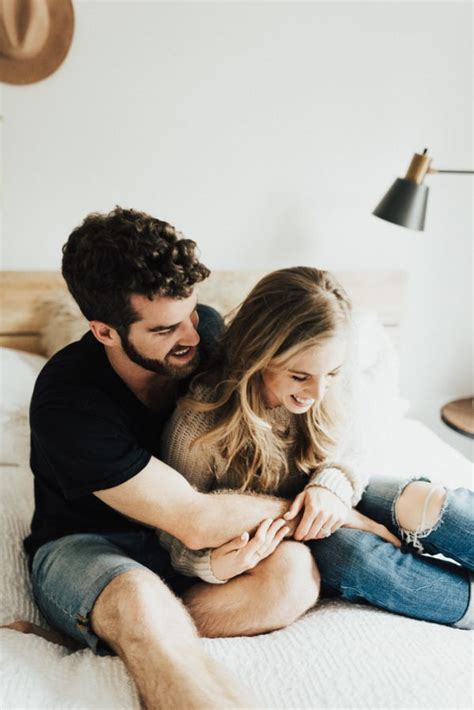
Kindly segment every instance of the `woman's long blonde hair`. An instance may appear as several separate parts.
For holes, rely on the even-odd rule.
[[[323,400],[320,405],[311,407],[306,413],[294,417],[296,429],[291,441],[289,432],[283,435],[275,432],[266,420],[263,393],[262,372],[267,369],[283,369],[296,355],[335,336],[345,329],[350,319],[351,303],[345,291],[330,273],[310,267],[293,267],[272,272],[260,280],[240,306],[223,333],[220,359],[205,372],[196,378],[189,394],[178,406],[197,411],[214,412],[214,424],[210,430],[196,439],[193,445],[215,444],[226,461],[225,469],[220,475],[220,483],[230,488],[273,492],[287,472],[287,447],[291,444],[296,467],[303,473],[310,474],[323,464],[335,442],[332,434],[338,415],[333,405]],[[211,401],[202,401],[195,393],[199,382],[211,388]]]

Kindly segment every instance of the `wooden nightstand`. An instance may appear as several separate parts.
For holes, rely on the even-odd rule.
[[[449,427],[462,434],[474,439],[474,398],[470,398],[462,399],[451,402],[445,405],[441,409],[441,418]]]

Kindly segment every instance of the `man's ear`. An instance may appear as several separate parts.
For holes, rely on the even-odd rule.
[[[117,345],[121,345],[121,340],[117,331],[103,322],[94,320],[89,322],[90,329],[97,340],[105,346],[112,347],[116,347]]]

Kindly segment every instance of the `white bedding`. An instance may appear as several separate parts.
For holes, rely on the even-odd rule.
[[[201,640],[204,648],[248,684],[264,708],[468,708],[472,706],[472,635],[468,632],[403,618],[368,607],[330,600],[289,628],[263,636],[248,638]],[[0,666],[0,708],[7,710],[19,709],[110,708],[140,708],[135,691],[121,660],[110,657],[95,657],[89,649],[74,653],[37,637],[27,636],[8,630],[0,630],[1,661]],[[0,580],[1,624],[20,618],[43,624],[32,600],[21,542],[29,526],[33,506],[32,477],[25,462],[15,466],[0,466],[1,496],[1,556],[2,572]],[[471,485],[471,464],[417,421],[403,420],[391,431],[390,445],[384,444],[384,452],[373,450],[381,474],[408,475],[428,475],[451,486]]]

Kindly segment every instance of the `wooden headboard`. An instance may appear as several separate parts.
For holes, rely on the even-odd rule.
[[[57,291],[66,291],[66,286],[60,272],[25,271],[1,271],[0,276],[0,345],[41,354],[40,333],[43,321],[39,305],[44,297]],[[333,271],[335,275],[350,295],[356,308],[375,311],[383,325],[387,328],[396,345],[399,341],[399,327],[404,308],[406,281],[406,274],[398,270],[386,270],[384,271]],[[215,271],[207,281],[199,287],[199,301],[213,305],[223,313],[239,303],[264,272],[246,271]]]

